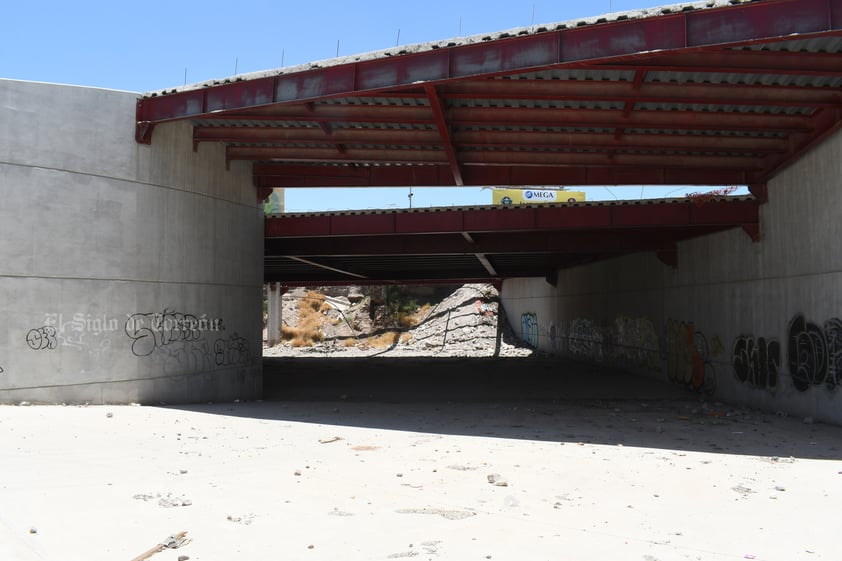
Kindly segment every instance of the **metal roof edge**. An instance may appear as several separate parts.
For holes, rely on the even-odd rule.
[[[267,218],[274,219],[323,216],[352,216],[411,213],[415,214],[445,212],[476,211],[508,211],[522,209],[580,207],[623,206],[637,206],[663,204],[698,204],[702,199],[705,205],[712,202],[741,202],[758,200],[752,195],[728,196],[713,195],[708,197],[703,193],[697,197],[676,197],[653,199],[619,200],[584,201],[556,203],[524,204],[507,206],[490,204],[484,205],[441,207],[430,207],[406,209],[369,209],[338,211],[293,212],[268,215]]]
[[[226,84],[292,74],[308,71],[423,52],[443,48],[449,48],[521,36],[603,24],[624,22],[671,15],[677,13],[724,8],[758,2],[774,2],[783,0],[704,0],[702,1],[672,4],[658,7],[615,12],[583,18],[576,18],[564,21],[513,28],[501,31],[400,46],[365,53],[327,59],[285,67],[240,74],[224,78],[211,79],[176,87],[144,92],[141,98],[192,91]]]

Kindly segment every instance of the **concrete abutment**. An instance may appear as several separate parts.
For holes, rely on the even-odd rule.
[[[768,182],[768,203],[761,207],[761,241],[755,242],[740,228],[679,243],[677,268],[666,266],[652,253],[637,254],[558,272],[556,289],[543,279],[511,279],[504,282],[501,298],[513,329],[539,350],[612,365],[677,383],[721,401],[842,424],[842,249],[834,242],[842,236],[842,189],[842,132],[837,132]]]
[[[134,107],[139,94],[60,85],[0,80],[0,190],[0,302],[5,313],[0,329],[0,402],[62,403],[191,402],[256,398],[261,393],[262,208],[257,203],[249,165],[235,161],[227,170],[222,147],[206,144],[194,151],[189,123],[158,125],[152,145],[138,145],[134,139]]]

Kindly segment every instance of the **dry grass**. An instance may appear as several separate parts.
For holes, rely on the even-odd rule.
[[[310,347],[324,340],[323,327],[328,321],[335,326],[342,322],[342,318],[328,318],[327,313],[332,307],[327,303],[325,295],[314,291],[308,291],[305,297],[298,302],[298,318],[296,327],[282,326],[281,335],[282,341],[288,341],[292,347]],[[374,348],[387,348],[402,343],[407,343],[411,338],[411,334],[398,330],[394,330],[363,339],[359,339],[351,337],[343,339],[341,345],[347,347],[362,345]],[[397,324],[401,330],[416,326],[428,315],[431,308],[430,304],[425,304],[412,313],[406,312],[399,313],[397,317]]]
[[[399,327],[406,328],[413,327],[419,324],[428,314],[432,306],[428,303],[422,306],[412,313],[406,312],[400,312],[397,319]]]
[[[397,344],[400,338],[400,332],[394,331],[388,331],[379,335],[370,337],[366,339],[366,344],[373,348],[387,348]]]
[[[325,322],[323,313],[330,309],[330,305],[326,301],[326,296],[310,290],[306,296],[298,302],[298,322],[297,327],[283,326],[281,330],[281,340],[288,341],[294,347],[302,347],[311,346],[323,340],[322,326]]]

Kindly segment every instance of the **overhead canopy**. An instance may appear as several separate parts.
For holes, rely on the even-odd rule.
[[[389,50],[146,94],[137,102],[137,142],[152,143],[156,124],[189,119],[195,146],[203,142],[224,143],[227,160],[250,160],[261,199],[274,187],[410,186],[747,185],[755,197],[740,199],[565,204],[551,207],[446,209],[280,216],[266,221],[265,280],[295,284],[489,280],[518,276],[545,276],[553,282],[557,269],[632,252],[653,251],[666,263],[676,266],[677,242],[740,226],[756,241],[759,234],[759,206],[766,198],[766,181],[840,126],[842,118],[842,0],[719,0],[638,11]]]
[[[688,4],[533,27],[446,42],[419,45],[239,77],[144,95],[137,103],[137,141],[151,143],[155,124],[184,119],[192,121],[195,142],[224,142],[228,160],[251,160],[257,187],[376,186],[686,184],[759,186],[838,125],[842,116],[842,0],[733,0]]]
[[[677,265],[677,243],[695,237],[741,226],[755,240],[759,229],[759,202],[753,197],[684,200],[679,199],[614,203],[570,203],[543,206],[451,208],[335,213],[286,214],[267,219],[265,225],[264,280],[294,285],[363,284],[458,281],[484,282],[516,277],[545,277],[554,283],[556,270],[625,254],[652,250],[665,264]]]

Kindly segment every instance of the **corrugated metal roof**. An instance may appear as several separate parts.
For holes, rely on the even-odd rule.
[[[716,0],[608,15],[454,40],[432,42],[244,76],[152,94],[138,101],[136,134],[139,142],[151,142],[155,125],[179,119],[192,120],[194,143],[224,143],[226,161],[253,161],[254,182],[263,195],[272,187],[631,185],[746,185],[763,194],[766,181],[840,127],[842,103],[842,21],[833,14],[839,0]],[[591,250],[573,260],[611,253],[628,238],[639,243],[620,250],[657,247],[654,241],[623,230],[615,240],[594,236],[581,239]],[[703,231],[694,223],[663,231],[671,243]],[[676,207],[633,207],[654,220],[666,219]],[[756,227],[726,220],[734,206],[716,206],[728,228],[744,226],[756,236]],[[591,218],[606,208],[588,205],[566,207]],[[406,264],[403,274],[421,274],[425,269]],[[491,263],[515,262],[509,254],[487,260]],[[560,250],[554,253],[561,267],[570,254]],[[492,208],[481,212],[512,217],[504,210]],[[377,220],[361,214],[364,223]],[[369,267],[362,261],[347,266]]]
[[[509,38],[612,23],[623,23],[679,13],[708,10],[768,0],[707,0],[698,2],[679,3],[658,7],[616,12],[590,17],[514,28],[502,31],[401,46],[356,55],[339,57],[292,66],[285,68],[248,73],[220,79],[204,81],[170,89],[166,93],[186,91],[231,83],[238,81],[258,79],[269,76],[299,73],[307,70],[328,68],[348,64],[404,56],[421,52],[496,41]],[[148,92],[147,96],[158,92]]]
[[[810,115],[815,110],[811,107],[754,105],[711,104],[657,103],[645,103],[639,102],[634,105],[634,110],[649,111],[687,111],[703,113],[708,112],[733,113],[783,114],[792,115]]]
[[[646,81],[654,83],[699,84],[721,84],[751,86],[787,86],[821,88],[837,88],[842,86],[842,76],[824,76],[806,73],[802,75],[796,74],[777,74],[772,71],[757,73],[748,68],[746,72],[717,72],[713,71],[695,72],[689,72],[672,69],[667,71],[659,71],[655,70],[647,72]]]
[[[628,82],[633,81],[636,75],[636,70],[605,70],[583,69],[548,69],[550,70],[539,71],[517,74],[510,76],[503,76],[496,78],[503,80],[559,80],[590,81],[624,81]]]
[[[755,227],[758,219],[758,204],[752,197],[710,197],[706,198],[624,202],[572,203],[510,207],[471,207],[286,214],[268,220],[266,231],[265,277],[267,281],[291,284],[345,283],[360,284],[469,279],[490,281],[521,276],[546,276],[553,279],[557,269],[633,251],[656,251],[668,261],[677,243],[690,238],[737,226]],[[357,236],[348,235],[353,228],[365,230]]]
[[[809,38],[753,44],[734,48],[736,50],[766,51],[779,52],[787,52],[796,53],[800,52],[815,53],[842,53],[842,37],[838,36],[826,36]]]

